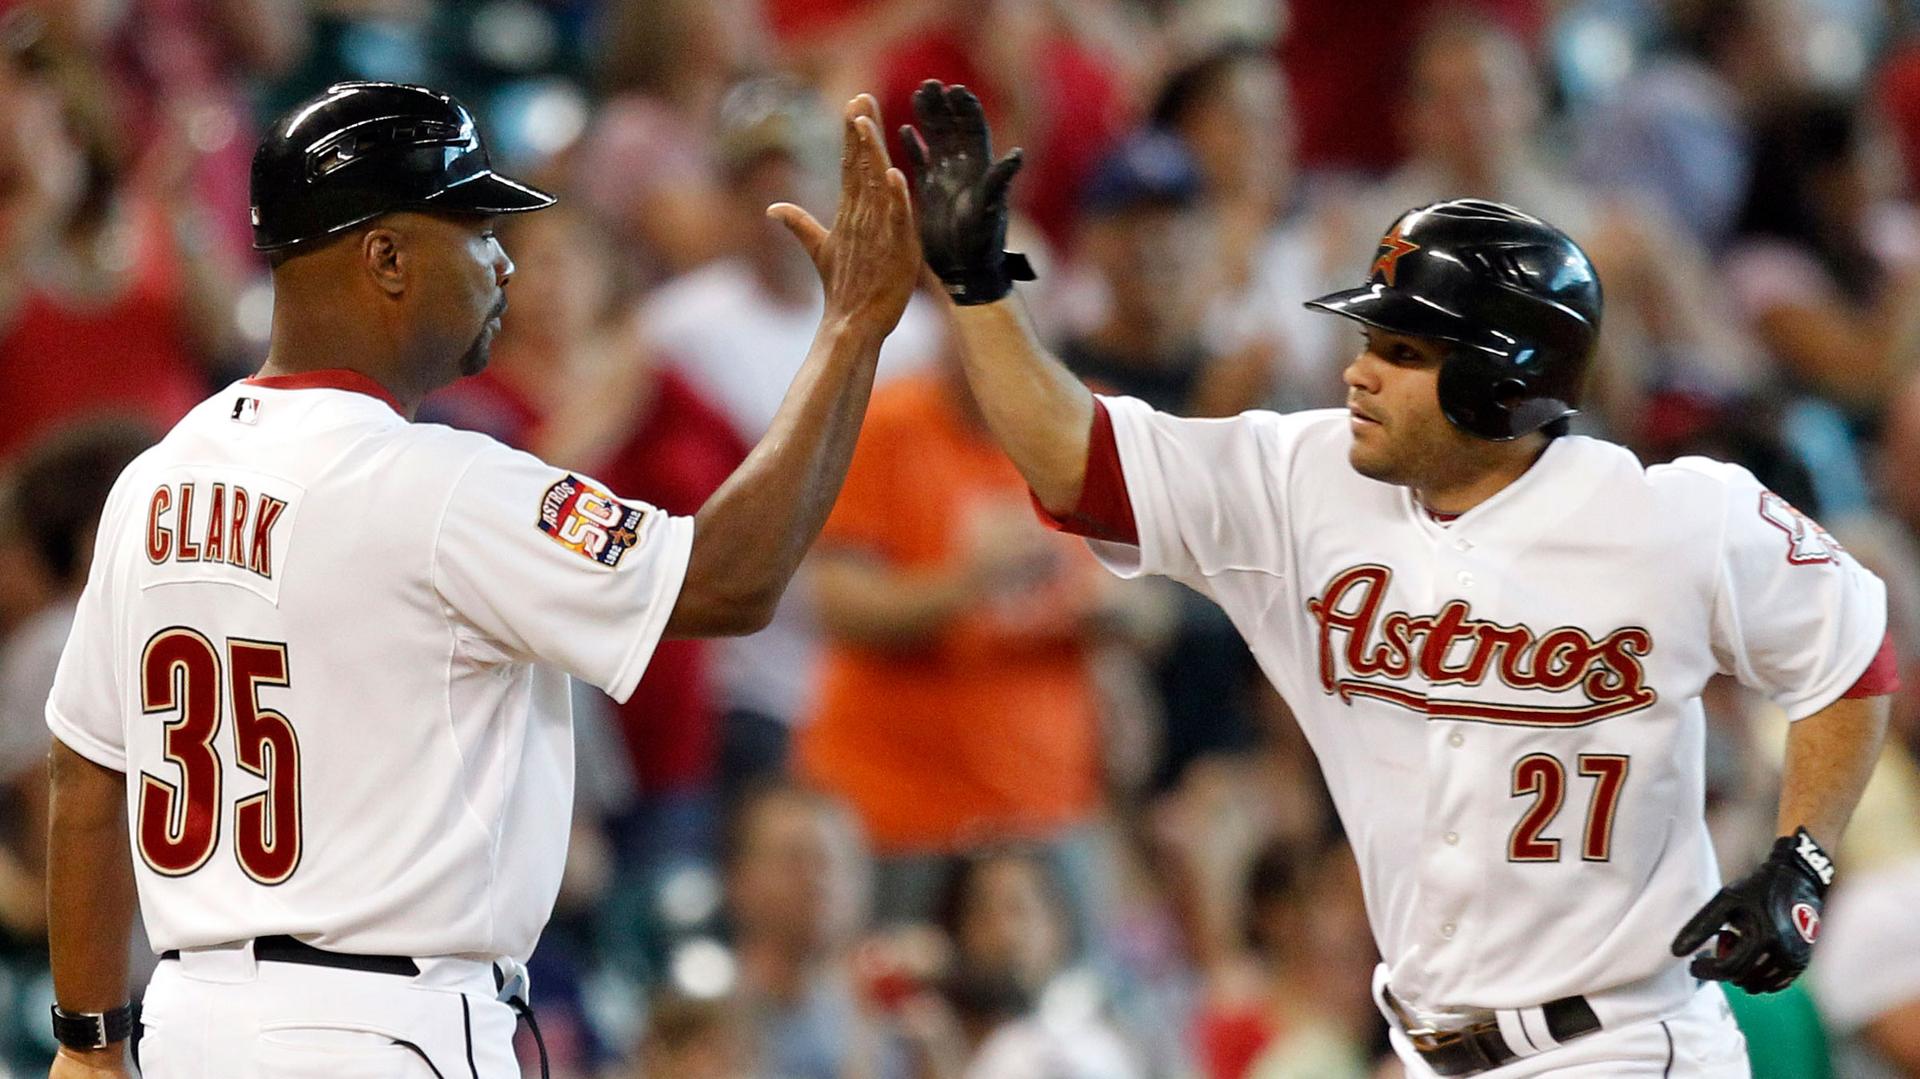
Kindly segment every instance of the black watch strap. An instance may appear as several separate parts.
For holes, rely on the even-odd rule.
[[[130,1037],[135,1019],[135,1005],[128,1003],[102,1013],[70,1012],[55,1005],[51,1008],[53,1030],[56,1040],[65,1047],[76,1050],[91,1050],[105,1048]]]

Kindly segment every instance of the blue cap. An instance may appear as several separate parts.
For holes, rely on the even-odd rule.
[[[1099,163],[1082,193],[1082,210],[1089,214],[1113,214],[1143,206],[1185,208],[1197,204],[1204,186],[1195,158],[1182,139],[1164,131],[1146,130],[1130,136]]]

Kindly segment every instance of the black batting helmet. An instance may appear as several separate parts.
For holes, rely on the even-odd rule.
[[[1365,286],[1320,297],[1307,304],[1392,332],[1441,340],[1453,346],[1438,376],[1438,396],[1443,413],[1454,426],[1477,437],[1498,441],[1519,437],[1578,411],[1583,378],[1598,336],[1603,303],[1599,279],[1585,252],[1560,229],[1508,206],[1482,200],[1456,198],[1405,212],[1382,238]]]
[[[330,236],[389,212],[411,210],[490,215],[536,210],[554,204],[553,196],[494,173],[471,114],[453,97],[421,86],[378,82],[343,82],[300,104],[276,122],[255,153],[251,170],[251,211],[255,250],[275,250]]]

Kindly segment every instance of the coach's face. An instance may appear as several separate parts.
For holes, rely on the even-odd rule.
[[[1344,371],[1353,442],[1349,458],[1355,470],[1372,479],[1419,488],[1428,484],[1450,464],[1474,453],[1476,440],[1449,424],[1440,408],[1436,381],[1448,347],[1443,342],[1365,327],[1363,347]]]
[[[430,370],[422,372],[431,385],[443,385],[484,370],[507,303],[505,288],[515,268],[496,237],[493,218],[479,216],[407,214],[405,243],[412,257],[407,276],[413,296],[420,362]]]

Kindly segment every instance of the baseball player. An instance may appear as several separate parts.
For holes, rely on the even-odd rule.
[[[127,1075],[123,1049],[131,1028],[124,950],[135,898],[160,961],[145,998],[140,1064],[152,1079],[518,1077],[510,1041],[525,998],[523,967],[556,898],[566,846],[573,762],[566,673],[626,698],[661,637],[741,634],[764,624],[835,497],[864,411],[880,343],[900,315],[921,267],[904,176],[889,167],[870,96],[847,105],[840,207],[831,233],[791,204],[770,208],[812,255],[827,294],[819,333],[766,439],[693,519],[677,518],[476,434],[408,421],[424,394],[484,367],[513,266],[491,231],[494,216],[548,207],[552,197],[492,172],[472,116],[450,97],[419,86],[345,82],[302,104],[273,126],[252,164],[255,246],[272,255],[276,305],[269,357],[260,374],[213,395],[124,473],[106,504],[92,569],[46,711],[53,734],[51,926],[58,1078]]]
[[[906,129],[926,258],[955,301],[968,376],[993,430],[1057,525],[1083,535],[1117,575],[1167,574],[1214,598],[1233,619],[1310,739],[1359,862],[1381,964],[1374,989],[1397,1052],[1412,1076],[1747,1076],[1744,1046],[1715,978],[1761,992],[1784,988],[1806,965],[1838,840],[1878,751],[1892,679],[1883,587],[1822,530],[1737,467],[1696,458],[1647,469],[1622,447],[1564,433],[1599,326],[1602,293],[1586,255],[1558,229],[1502,204],[1454,199],[1405,213],[1382,238],[1365,284],[1312,302],[1359,323],[1364,342],[1344,373],[1349,407],[1284,415],[1257,411],[1221,421],[1174,418],[1130,399],[1094,397],[1039,347],[1010,293],[1025,261],[1003,251],[1006,192],[1019,152],[995,162],[980,105],[964,88],[928,83],[914,97],[920,130]],[[1765,692],[1791,716],[1776,844],[1753,874],[1721,890],[1703,814],[1703,686],[1718,672]]]

